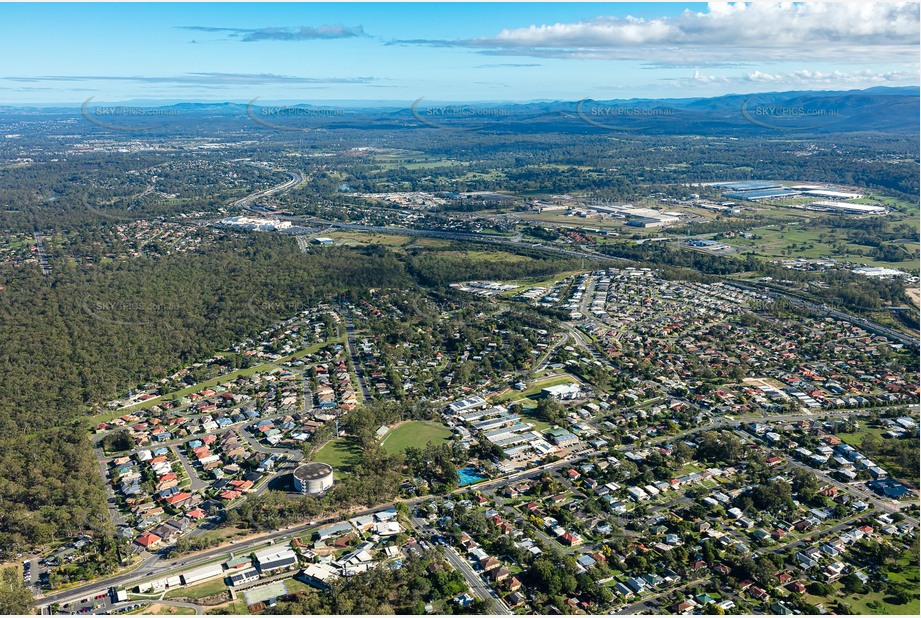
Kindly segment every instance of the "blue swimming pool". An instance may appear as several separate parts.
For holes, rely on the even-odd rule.
[[[477,472],[476,468],[470,466],[459,470],[458,469],[458,474],[460,481],[458,486],[464,486],[473,484],[487,479],[487,477]]]

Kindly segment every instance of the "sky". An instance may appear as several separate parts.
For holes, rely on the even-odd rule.
[[[418,99],[461,102],[703,97],[723,94],[794,90],[843,90],[919,84],[919,3],[758,3],[417,3],[395,4],[370,3],[30,4],[0,4],[0,105],[123,102],[232,101],[237,102],[412,101]]]

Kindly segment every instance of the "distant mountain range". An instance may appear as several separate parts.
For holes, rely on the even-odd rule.
[[[881,132],[918,134],[919,130],[919,87],[876,87],[863,90],[839,91],[794,91],[748,94],[732,94],[708,98],[631,99],[567,101],[454,103],[421,99],[414,102],[373,102],[347,101],[318,104],[293,103],[185,102],[160,105],[150,101],[116,103],[88,102],[82,110],[69,106],[45,107],[0,107],[0,114],[7,116],[82,116],[102,128],[150,125],[157,132],[181,125],[185,120],[209,118],[238,119],[269,129],[353,128],[384,129],[440,128],[502,132],[580,132],[618,131],[648,134],[706,134],[780,132],[821,133]]]

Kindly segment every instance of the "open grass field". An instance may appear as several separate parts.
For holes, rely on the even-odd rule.
[[[865,594],[838,597],[849,606],[851,613],[865,615],[880,614],[914,616],[918,616],[921,609],[918,596],[906,604],[900,605],[893,603],[894,599],[886,592],[869,592]],[[914,570],[917,574],[917,566]],[[918,583],[914,583],[915,589]]]
[[[886,430],[881,428],[867,427],[861,427],[859,432],[851,433],[840,433],[836,434],[843,442],[855,447],[859,447],[867,435],[874,435],[880,438]]]
[[[385,434],[380,444],[388,453],[401,453],[411,446],[422,447],[429,443],[437,444],[449,440],[451,436],[451,431],[441,424],[421,421],[410,421],[399,425]]]
[[[232,526],[221,527],[213,530],[205,531],[196,538],[206,542],[214,541],[212,542],[221,543],[236,538],[245,537],[252,533],[252,531]]]
[[[707,470],[705,466],[695,463],[690,462],[685,464],[676,472],[676,476],[681,476],[693,473],[698,473]]]
[[[732,238],[724,242],[742,252],[752,251],[760,257],[793,259],[797,258],[810,259],[830,258],[840,261],[850,261],[867,265],[906,269],[917,268],[917,262],[913,260],[906,260],[899,262],[887,262],[875,259],[864,254],[869,248],[864,246],[845,242],[830,244],[820,241],[819,236],[826,228],[819,227],[812,229],[789,230],[785,231],[759,229],[753,232],[763,237],[759,239]],[[910,254],[919,248],[918,243],[900,243]]]
[[[416,237],[410,246],[414,247],[435,248],[441,248],[450,246],[453,241],[445,239],[421,237]]]
[[[432,168],[468,164],[463,162],[450,159],[445,159],[431,155],[419,151],[395,150],[391,152],[375,154],[372,157],[373,161],[385,170],[390,170],[402,167],[409,169],[415,169]]]
[[[354,466],[361,461],[361,452],[356,440],[349,438],[337,438],[329,442],[317,451],[313,457],[314,461],[326,463],[334,468],[334,476],[338,478],[343,474],[347,474],[351,472]]]
[[[486,262],[493,263],[502,262],[511,263],[532,261],[532,258],[510,252],[498,251],[488,251],[473,250],[469,251],[448,251],[440,252],[436,255],[448,257],[465,258],[473,262]]]
[[[162,598],[169,599],[181,597],[196,599],[204,598],[218,594],[227,590],[227,586],[222,578],[215,578],[215,579],[190,586],[185,586],[168,590]]]
[[[876,266],[883,266],[908,270],[917,269],[917,260],[909,259],[899,262],[886,262],[875,259],[869,255],[871,247],[847,242],[846,231],[824,226],[815,225],[814,220],[832,217],[848,217],[848,215],[800,210],[787,206],[812,202],[812,198],[794,198],[776,203],[761,203],[758,207],[759,215],[769,218],[774,218],[777,223],[768,223],[760,227],[746,230],[762,237],[757,239],[731,238],[725,242],[741,251],[751,251],[762,257],[773,258],[796,258],[815,259],[825,257]],[[919,225],[918,205],[885,196],[871,194],[853,203],[882,204],[892,209],[884,218],[890,229],[895,226],[905,224],[917,230]],[[919,249],[918,242],[898,242],[909,254]],[[778,225],[780,219],[786,222]]]
[[[404,235],[354,231],[335,231],[325,235],[347,245],[363,245],[374,244],[395,247],[403,246],[411,241],[413,237]]]

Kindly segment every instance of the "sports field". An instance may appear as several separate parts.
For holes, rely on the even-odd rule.
[[[409,446],[423,447],[429,442],[436,444],[450,439],[451,431],[444,426],[437,423],[418,421],[411,421],[401,424],[388,432],[382,439],[381,445],[388,453],[396,453],[405,451]]]

